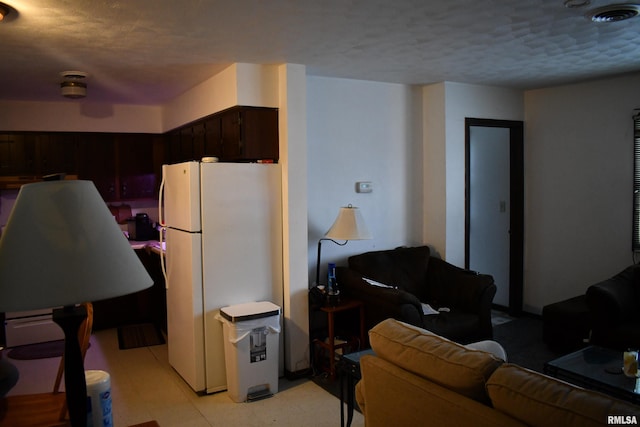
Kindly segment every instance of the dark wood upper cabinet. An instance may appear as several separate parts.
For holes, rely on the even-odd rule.
[[[220,129],[221,139],[220,143],[221,147],[220,152],[220,161],[235,161],[242,160],[244,149],[243,151],[242,128],[241,124],[242,116],[242,112],[235,110],[223,112],[220,116]]]
[[[79,170],[78,174],[80,179],[92,180],[103,197],[107,202],[152,198],[156,198],[161,177],[161,166],[164,161],[164,141],[161,136],[150,134],[118,134],[95,133],[84,135],[85,140],[78,143]]]
[[[211,117],[196,123],[192,127],[193,137],[192,141],[193,147],[193,156],[190,160],[201,159],[204,157],[221,157],[221,140],[220,117]]]
[[[278,112],[276,109],[264,108],[245,108],[240,111],[240,140],[242,155],[242,160],[272,160],[277,161],[279,156]]]
[[[221,162],[248,162],[265,160],[277,162],[279,157],[278,110],[274,108],[238,106],[217,113],[171,131],[167,139],[169,156],[167,160],[171,163],[194,160],[199,160],[203,157],[218,157]]]
[[[110,134],[83,134],[78,143],[78,155],[79,161],[78,174],[79,178],[93,181],[98,191],[106,201],[116,200],[119,194],[117,190],[116,175],[115,141]]]
[[[24,183],[36,181],[49,174],[62,173],[93,181],[103,198],[108,202],[150,198],[157,198],[162,175],[162,164],[198,160],[204,157],[216,157],[222,162],[232,162],[279,161],[278,110],[274,108],[237,106],[206,117],[163,134],[96,133],[88,132],[0,132],[0,189],[17,188]]]
[[[0,133],[0,178],[0,188],[19,188],[22,184],[40,180],[44,176],[56,173],[62,173],[93,181],[99,192],[106,201],[156,198],[161,177],[161,166],[165,161],[165,140],[161,135],[143,134],[32,132]]]
[[[39,162],[39,166],[36,175],[46,175],[58,173],[64,173],[72,175],[77,175],[79,166],[78,157],[78,144],[81,138],[75,133],[46,133],[35,135],[36,141],[36,158]]]
[[[270,160],[277,162],[279,155],[278,110],[270,108],[248,107],[235,107],[221,113],[221,161],[247,161]]]
[[[117,200],[126,200],[148,198],[153,198],[157,196],[157,181],[156,170],[154,167],[154,140],[153,135],[145,134],[121,134],[116,137],[115,144],[115,153],[117,172],[116,174],[117,186],[119,192]]]
[[[36,176],[36,155],[35,151],[36,141],[35,135],[20,133],[4,133],[0,135],[0,174],[4,176]]]

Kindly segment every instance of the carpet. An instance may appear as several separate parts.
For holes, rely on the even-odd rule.
[[[144,323],[142,324],[127,325],[118,328],[118,336],[119,348],[122,350],[150,346],[165,344],[164,338],[159,328],[152,323]]]
[[[19,360],[28,360],[48,358],[61,357],[64,351],[64,340],[58,340],[42,343],[31,344],[15,347],[9,350],[7,356],[12,359]]]
[[[507,353],[508,361],[539,372],[543,372],[545,362],[552,360],[561,356],[563,353],[554,352],[543,342],[542,329],[542,319],[538,317],[524,315],[507,322],[499,324],[493,327],[493,339],[502,345]]]

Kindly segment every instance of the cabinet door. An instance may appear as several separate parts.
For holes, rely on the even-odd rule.
[[[217,117],[210,117],[194,125],[193,126],[193,152],[194,158],[191,160],[199,160],[205,157],[221,157],[220,142],[220,119]]]
[[[182,162],[187,161],[194,160],[194,155],[193,130],[193,125],[190,125],[180,129],[180,148],[179,161]]]
[[[205,122],[200,122],[192,125],[192,148],[193,160],[201,159],[204,155],[205,149],[206,131]]]
[[[168,153],[169,151],[168,159],[169,163],[177,163],[194,160],[194,146],[193,125],[188,125],[170,132],[168,142]]]
[[[227,161],[238,161],[243,159],[243,151],[240,126],[241,120],[240,121],[241,115],[239,111],[235,109],[224,112],[219,115],[220,120],[221,140],[221,152],[222,160]]]
[[[93,181],[97,189],[105,201],[110,201],[117,200],[118,196],[116,178],[116,165],[114,153],[115,147],[113,137],[109,134],[104,134],[97,133],[93,134],[82,134],[78,142],[78,170],[79,178]]]
[[[37,135],[37,145],[38,171],[39,175],[47,175],[57,173],[64,173],[68,175],[78,175],[78,141],[81,134],[71,133],[43,133]]]
[[[278,109],[254,107],[237,107],[220,114],[221,125],[222,157],[223,161],[246,161],[269,160],[277,161],[279,153],[278,120]]]
[[[156,196],[156,176],[153,163],[154,159],[154,143],[152,135],[144,134],[126,134],[117,136],[116,155],[118,168],[119,194],[119,199],[127,200],[129,199],[152,198]]]
[[[241,111],[241,135],[243,150],[243,158],[250,161],[257,160],[271,160],[278,161],[279,152],[278,115],[278,110],[267,108],[246,108]]]
[[[35,134],[6,133],[0,135],[0,175],[7,176],[36,176],[35,159],[35,151],[36,141]]]
[[[167,153],[168,151],[167,159],[168,163],[172,164],[175,163],[179,163],[181,158],[180,153],[180,131],[181,130],[177,129],[170,132],[167,137]]]

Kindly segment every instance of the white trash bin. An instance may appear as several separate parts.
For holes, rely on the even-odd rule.
[[[278,392],[280,313],[280,307],[270,302],[263,301],[234,305],[221,308],[220,313],[216,318],[223,323],[223,330],[228,394],[233,401],[238,402],[250,401],[271,396]]]
[[[111,390],[110,381],[110,376],[107,372],[99,370],[86,370],[85,376],[87,391],[87,427],[113,427]]]

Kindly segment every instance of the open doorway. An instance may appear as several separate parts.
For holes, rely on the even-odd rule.
[[[492,275],[498,288],[493,305],[513,316],[522,313],[523,295],[524,175],[523,122],[469,118],[465,119],[465,163],[465,268]]]

